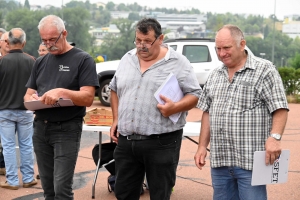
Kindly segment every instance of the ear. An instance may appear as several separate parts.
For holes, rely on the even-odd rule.
[[[164,37],[164,35],[162,33],[159,37],[160,42],[163,43]]]
[[[22,48],[24,48],[26,43],[26,41],[24,41],[22,45]]]
[[[68,34],[67,30],[64,30],[62,34],[64,37],[67,37]]]
[[[244,51],[246,44],[246,40],[242,39],[240,43],[241,50]]]

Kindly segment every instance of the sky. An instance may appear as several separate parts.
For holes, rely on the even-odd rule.
[[[229,12],[233,14],[246,14],[261,15],[267,17],[275,13],[276,17],[280,20],[283,20],[285,15],[289,15],[296,14],[300,15],[300,0],[148,0],[150,1],[144,0],[90,0],[91,3],[101,2],[106,3],[110,1],[114,2],[116,4],[122,3],[127,4],[132,4],[135,2],[142,6],[146,6],[152,8],[158,7],[160,8],[164,7],[169,8],[176,8],[180,10],[190,9],[193,8],[198,9],[202,12],[223,13]],[[71,1],[72,0],[29,0],[30,5],[39,5],[43,6],[48,4],[58,7]],[[24,4],[25,0],[17,0]]]

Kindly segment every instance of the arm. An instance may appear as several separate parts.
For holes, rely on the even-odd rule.
[[[269,137],[267,140],[265,145],[266,153],[265,161],[266,165],[271,164],[273,164],[276,159],[278,158],[281,153],[281,143],[282,142],[278,141],[272,137]],[[279,109],[273,112],[272,124],[272,128],[271,133],[278,133],[282,135],[283,134],[287,119],[288,114],[286,109]]]
[[[111,105],[113,117],[113,123],[110,130],[110,135],[113,141],[117,143],[118,142],[118,138],[119,134],[117,131],[118,119],[118,97],[116,92],[112,90],[111,91]],[[117,132],[116,134],[114,133]]]
[[[185,111],[187,111],[195,107],[198,101],[198,97],[197,97],[193,95],[185,95],[181,100],[177,102],[173,102],[169,99],[164,96],[160,95],[160,97],[165,103],[164,105],[160,104],[157,105],[158,110],[159,109],[161,113],[164,117],[168,117],[173,114]]]
[[[56,88],[48,91],[38,99],[40,100],[45,104],[51,105],[57,102],[59,98],[70,99],[72,100],[75,105],[80,106],[86,106],[88,107],[92,105],[94,98],[95,91],[95,87],[93,86],[82,86],[79,91],[75,91],[62,88]]]
[[[37,91],[33,89],[29,88],[28,88],[24,97],[24,101],[29,101],[38,100],[39,98],[37,94]]]
[[[202,168],[206,163],[205,159],[207,155],[207,151],[206,149],[209,143],[210,139],[210,130],[209,117],[209,113],[204,111],[202,116],[201,125],[201,129],[200,133],[198,149],[194,157],[195,163],[197,167],[201,170]]]

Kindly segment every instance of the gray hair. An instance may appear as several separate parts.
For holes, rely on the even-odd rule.
[[[26,33],[20,28],[14,28],[9,31],[8,39],[9,43],[9,44],[14,45],[19,44],[23,44],[26,40]],[[19,33],[21,34],[16,34],[17,31],[21,32]]]
[[[57,28],[58,32],[61,32],[65,30],[65,26],[63,20],[59,17],[55,15],[48,15],[44,17],[40,20],[38,27],[39,30],[45,27],[54,26]]]
[[[218,30],[218,32],[223,29],[227,29],[229,30],[232,37],[236,42],[238,47],[240,46],[240,41],[243,40],[244,40],[244,35],[240,28],[238,26],[230,24],[226,24],[228,25],[225,25],[221,28]]]
[[[6,32],[6,30],[2,28],[0,28],[0,33],[2,33],[2,34]]]

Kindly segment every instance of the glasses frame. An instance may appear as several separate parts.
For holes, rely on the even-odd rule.
[[[46,44],[45,41],[44,43],[42,38],[41,40],[41,44],[45,45],[45,46],[49,44],[51,48],[52,47],[55,46],[57,42],[60,38],[63,32],[62,30],[58,37],[55,41],[54,43],[50,42],[50,40],[46,40]]]
[[[151,44],[143,43],[139,42],[141,43],[137,43],[134,39],[133,43],[134,43],[136,47],[141,46],[147,47],[147,48],[151,48],[152,46],[156,41],[159,37],[159,36],[155,38],[155,39]],[[147,46],[147,45],[151,45],[148,47]]]

